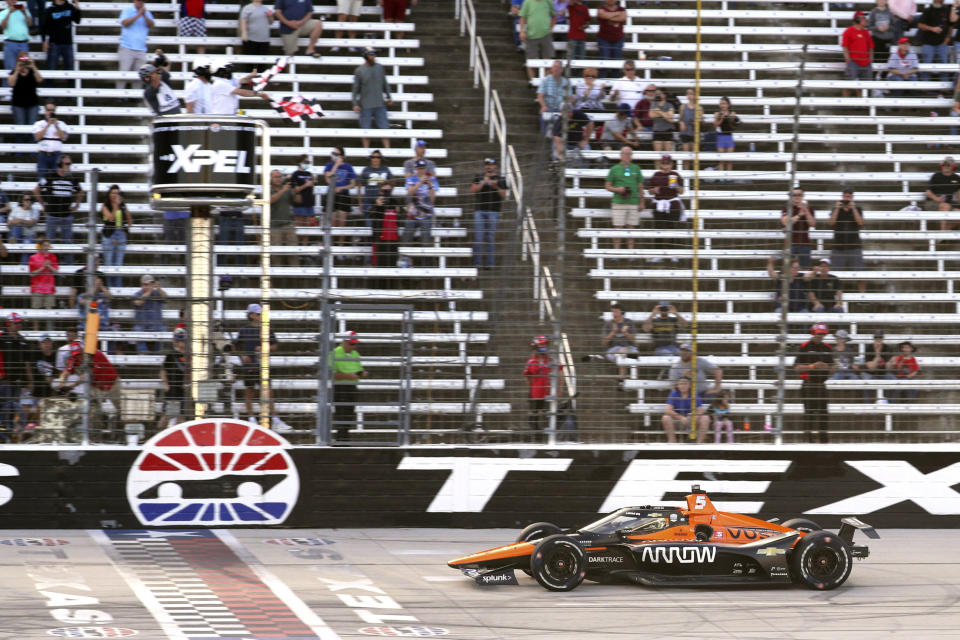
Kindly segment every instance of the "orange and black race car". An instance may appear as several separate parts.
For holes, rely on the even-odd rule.
[[[686,499],[686,508],[645,506],[622,508],[578,530],[564,530],[551,523],[534,523],[522,531],[514,543],[452,560],[448,564],[482,585],[517,584],[514,569],[521,569],[550,591],[570,591],[586,579],[600,583],[631,582],[647,585],[720,585],[762,583],[799,583],[813,589],[828,590],[842,585],[850,575],[853,558],[867,558],[869,547],[853,545],[853,534],[858,528],[871,538],[880,537],[873,528],[855,518],[844,518],[839,533],[827,532],[812,521],[798,518],[781,523],[718,511],[696,484]]]

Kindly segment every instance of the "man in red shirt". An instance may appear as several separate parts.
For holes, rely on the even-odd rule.
[[[92,382],[91,399],[99,404],[100,412],[106,419],[106,424],[96,425],[101,428],[115,429],[120,426],[116,422],[120,418],[122,401],[121,384],[117,370],[102,351],[98,349],[91,357],[91,374]],[[85,377],[82,370],[84,362],[83,346],[79,340],[70,344],[70,354],[64,369],[59,378],[59,387],[62,391],[71,392],[81,396],[86,392]],[[108,399],[112,407],[105,404]]]
[[[571,0],[568,6],[568,18],[567,51],[569,60],[577,60],[585,58],[586,40],[586,34],[585,29],[590,21],[589,9],[585,5],[582,0]]]
[[[31,309],[53,309],[55,305],[55,276],[59,270],[59,265],[57,257],[50,253],[50,241],[45,239],[39,243],[39,251],[29,258],[28,265],[31,276],[30,284],[31,298]],[[36,320],[34,320],[34,330],[38,330]]]
[[[531,345],[534,352],[527,361],[523,374],[526,378],[529,386],[530,407],[528,417],[528,425],[533,432],[540,432],[547,424],[547,403],[546,399],[551,393],[551,376],[558,374],[561,368],[549,355],[550,339],[543,335],[535,337]]]
[[[846,63],[845,75],[847,80],[855,81],[860,80],[872,81],[872,60],[874,44],[871,34],[866,27],[867,17],[863,11],[857,11],[853,17],[853,24],[843,32],[841,42]],[[845,89],[843,91],[843,97],[849,97],[855,94],[856,90]]]
[[[600,59],[611,60],[620,60],[622,56],[622,51],[624,40],[624,27],[627,17],[626,9],[619,5],[617,0],[607,0],[597,9],[598,27],[598,36],[597,40]],[[601,69],[601,77],[612,77],[617,73],[612,70]]]

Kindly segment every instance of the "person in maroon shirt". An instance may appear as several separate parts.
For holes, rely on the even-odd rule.
[[[802,268],[809,268],[811,261],[811,253],[812,249],[809,231],[815,227],[816,223],[814,211],[803,198],[804,194],[803,189],[795,188],[790,193],[793,208],[792,218],[791,253]],[[786,229],[788,207],[783,207],[781,221]]]
[[[872,80],[872,61],[874,45],[872,37],[866,27],[867,21],[867,14],[862,11],[857,11],[853,17],[853,24],[843,32],[841,42],[846,63],[845,73],[846,79],[851,81],[864,80]],[[844,98],[855,94],[857,90],[844,88],[843,93]]]
[[[598,27],[598,36],[597,40],[600,59],[611,60],[621,60],[624,37],[623,29],[627,16],[625,8],[619,5],[617,0],[605,0],[605,4],[601,5],[597,11]],[[612,70],[602,69],[603,77],[610,77],[616,72]]]
[[[568,7],[568,18],[567,51],[569,60],[577,60],[586,58],[586,34],[585,29],[591,20],[589,10],[583,2],[583,0],[570,0]],[[576,70],[578,75],[581,70]]]
[[[643,98],[635,103],[634,116],[640,124],[643,129],[647,131],[652,131],[653,121],[649,114],[651,102],[656,92],[656,88],[652,83],[643,90]]]
[[[670,154],[663,154],[658,163],[658,169],[646,183],[646,188],[652,195],[654,199],[653,214],[655,229],[677,229],[683,221],[685,216],[684,207],[680,197],[684,189],[682,176],[674,169],[674,162]],[[676,244],[676,240],[659,239],[654,242],[657,247],[667,249]],[[670,262],[677,262],[678,258],[672,257]],[[659,259],[655,258],[650,261],[659,262]]]
[[[539,335],[531,343],[531,348],[533,352],[527,361],[523,372],[529,387],[529,404],[528,423],[530,430],[536,433],[541,431],[548,424],[547,397],[551,395],[551,376],[558,375],[563,366],[555,362],[549,353],[550,340],[547,336]]]

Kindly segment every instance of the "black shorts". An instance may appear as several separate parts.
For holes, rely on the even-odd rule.
[[[672,142],[674,139],[674,135],[672,131],[659,131],[661,132],[653,131],[653,141],[665,141]]]
[[[240,369],[240,378],[245,388],[259,388],[260,384],[260,369],[259,364],[243,364]]]
[[[354,200],[352,196],[347,193],[339,192],[334,195],[334,211],[340,211],[349,213],[352,209]]]

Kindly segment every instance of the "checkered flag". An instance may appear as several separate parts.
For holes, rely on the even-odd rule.
[[[299,123],[302,118],[319,118],[324,116],[319,100],[305,97],[301,95],[295,95],[282,98],[271,102],[272,106],[279,112],[289,118],[291,121]]]

